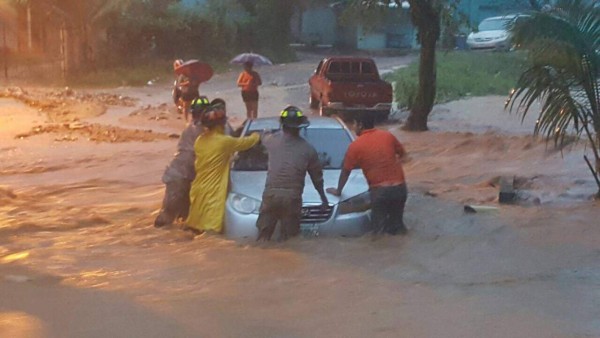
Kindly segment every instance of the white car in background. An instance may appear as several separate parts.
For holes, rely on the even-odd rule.
[[[467,38],[467,44],[470,49],[485,49],[510,50],[512,46],[510,35],[508,28],[516,21],[529,17],[528,15],[518,14],[512,14],[514,15],[509,15],[486,18],[478,25],[478,30],[469,34]]]

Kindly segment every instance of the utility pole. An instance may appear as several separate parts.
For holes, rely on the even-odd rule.
[[[5,79],[8,79],[8,49],[6,33],[6,23],[3,23],[3,61],[4,75]]]
[[[68,35],[67,27],[66,26],[66,22],[63,20],[60,31],[60,44],[61,66],[61,73],[63,80],[66,80],[69,66]]]
[[[32,35],[32,26],[31,7],[31,1],[28,1],[27,6],[27,29],[28,45],[28,49],[30,52],[33,48]]]

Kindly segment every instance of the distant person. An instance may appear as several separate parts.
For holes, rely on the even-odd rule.
[[[406,153],[403,146],[394,135],[387,131],[374,129],[374,116],[365,116],[359,124],[359,136],[349,147],[346,153],[337,188],[327,188],[327,192],[336,196],[340,196],[352,169],[361,168],[368,182],[371,196],[371,211],[372,229],[374,234],[385,232],[389,234],[406,234],[407,230],[403,221],[403,216],[407,195],[407,188],[403,169],[400,159],[404,157]]]
[[[323,208],[329,208],[323,185],[323,171],[317,152],[313,146],[300,136],[300,129],[309,126],[309,121],[296,106],[288,106],[281,112],[280,119],[282,130],[264,137],[262,143],[268,152],[268,166],[267,177],[258,219],[256,225],[259,231],[258,240],[270,240],[279,221],[281,226],[281,236],[284,241],[290,236],[296,236],[300,231],[302,204],[302,196],[307,171],[314,186],[321,198]]]
[[[184,115],[185,122],[187,122],[189,118],[189,113],[191,102],[195,99],[199,97],[199,90],[200,80],[194,75],[188,77],[180,73],[177,78],[176,83],[176,87],[174,90],[178,93],[174,94],[179,100],[180,108]],[[175,61],[173,66],[175,70],[183,65],[184,61],[180,59]]]
[[[194,161],[195,162],[194,144],[197,138],[201,133],[200,118],[205,109],[209,106],[209,99],[203,96],[195,100],[191,103],[192,115],[192,119],[182,133],[177,146],[177,151],[170,163],[167,167],[162,177],[162,181],[165,185],[165,195],[163,200],[162,207],[154,223],[154,227],[161,227],[172,224],[174,220],[181,218],[186,219],[188,215],[190,203],[189,195],[191,184],[195,177]]]
[[[244,62],[244,71],[239,75],[237,83],[238,87],[241,87],[241,95],[246,107],[248,119],[253,119],[257,118],[258,112],[258,103],[259,97],[258,86],[262,85],[262,81],[260,76],[257,72],[253,70],[253,62]]]
[[[230,163],[235,152],[246,150],[257,144],[260,139],[259,133],[255,133],[247,137],[235,138],[224,134],[227,116],[223,105],[217,104],[215,106],[211,106],[202,114],[201,123],[206,130],[198,137],[194,145],[196,159],[195,164],[196,176],[192,184],[190,195],[191,206],[188,218],[186,222],[189,229],[197,233],[207,232],[222,233],[229,179]]]
[[[179,85],[179,83],[181,76],[182,75],[177,75],[172,93],[173,100],[179,111],[181,108],[181,89]],[[183,63],[182,59],[178,59],[173,62],[173,69],[174,73]]]

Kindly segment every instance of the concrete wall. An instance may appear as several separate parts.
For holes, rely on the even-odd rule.
[[[181,4],[185,6],[192,7],[198,5],[203,5],[207,3],[207,0],[181,0]]]
[[[364,50],[374,50],[385,49],[387,40],[386,37],[386,33],[382,32],[365,32],[362,27],[358,27],[357,32],[357,49]]]
[[[359,26],[357,30],[357,48],[364,50],[391,49],[400,48],[416,48],[418,44],[416,40],[416,30],[410,20],[409,11],[406,9],[398,9],[386,18],[384,24],[380,28],[375,31],[368,32]]]
[[[335,44],[337,39],[337,20],[333,11],[328,7],[324,8],[307,9],[302,15],[300,38],[301,41],[309,45],[324,44]]]

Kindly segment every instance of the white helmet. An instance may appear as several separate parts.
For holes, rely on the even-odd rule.
[[[173,68],[176,69],[182,66],[183,65],[183,61],[182,59],[178,59],[176,60],[175,60],[173,64]]]

